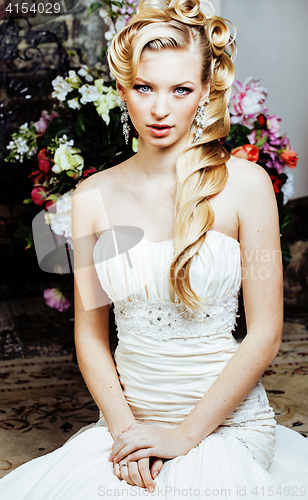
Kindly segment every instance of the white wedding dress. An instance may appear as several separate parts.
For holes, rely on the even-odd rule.
[[[241,265],[240,244],[234,239],[212,229],[193,260],[190,270],[190,281],[195,293],[209,299],[203,313],[190,313],[174,295],[168,279],[174,241],[170,240],[157,243],[144,239],[128,251],[107,260],[108,244],[102,245],[102,236],[96,243],[93,254],[96,268],[101,284],[114,304],[119,341],[115,354],[116,366],[125,396],[136,419],[145,419],[156,424],[168,427],[177,426],[194,407],[206,392],[240,345],[231,334],[235,327],[239,291],[241,284]],[[258,382],[249,395],[214,431],[186,454],[165,462],[155,482],[156,488],[152,494],[137,486],[131,486],[113,474],[113,464],[107,460],[114,443],[103,416],[96,422],[83,428],[58,449],[44,456],[34,459],[19,467],[0,480],[0,500],[92,500],[104,497],[115,499],[154,497],[167,499],[208,498],[254,500],[308,498],[308,440],[297,432],[277,424],[262,383]]]

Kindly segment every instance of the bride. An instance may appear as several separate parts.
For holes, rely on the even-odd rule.
[[[100,411],[99,421],[83,428],[56,451],[20,466],[0,481],[1,500],[92,499],[102,496],[129,498],[152,492],[167,499],[205,496],[219,498],[286,498],[293,495],[308,499],[308,441],[297,432],[277,425],[260,378],[280,350],[283,324],[283,279],[277,204],[270,177],[262,167],[230,155],[219,142],[229,131],[228,101],[234,76],[233,62],[234,42],[224,19],[212,15],[206,16],[200,9],[199,0],[173,0],[164,6],[142,0],[137,14],[113,40],[108,55],[110,69],[115,78],[121,100],[124,141],[128,139],[130,120],[139,135],[138,153],[121,164],[92,176],[79,184],[74,193],[72,217],[75,279],[75,335],[78,364],[88,388]],[[242,285],[248,334],[239,345],[234,338],[239,289]],[[114,302],[119,341],[113,361],[109,346],[108,325],[110,300]]]

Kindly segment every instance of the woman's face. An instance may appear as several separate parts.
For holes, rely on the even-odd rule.
[[[181,140],[187,133],[194,120],[197,107],[204,103],[209,93],[210,84],[202,84],[201,77],[201,56],[190,51],[184,51],[169,49],[165,49],[158,51],[152,51],[146,48],[142,53],[138,68],[136,81],[133,89],[127,89],[118,84],[118,90],[121,98],[127,102],[129,114],[132,122],[139,135],[140,139],[154,146],[165,148],[170,146]]]

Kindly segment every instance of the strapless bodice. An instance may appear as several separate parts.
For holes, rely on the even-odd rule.
[[[96,243],[93,253],[93,257],[97,273],[102,286],[112,302],[122,299],[127,298],[131,301],[135,299],[143,300],[160,299],[173,302],[180,302],[170,285],[168,275],[174,249],[174,239],[156,243],[143,238],[137,245],[122,254],[118,251],[116,238],[102,238],[104,233]],[[239,290],[241,283],[241,259],[239,242],[233,238],[211,229],[207,234],[204,242],[193,258],[189,273],[191,286],[197,295],[208,299],[219,298],[229,295],[235,295]],[[105,255],[115,255],[114,257],[106,259]]]

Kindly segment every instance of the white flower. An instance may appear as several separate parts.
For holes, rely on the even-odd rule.
[[[99,94],[99,97],[94,103],[97,109],[97,112],[107,124],[107,126],[110,122],[109,111],[119,105],[121,100],[117,92],[112,87],[108,87],[103,85],[104,81],[103,79],[98,79],[94,81]]]
[[[80,80],[75,71],[76,70],[69,70],[69,77],[68,75],[69,80],[73,83],[79,83],[80,81]]]
[[[101,7],[99,10],[99,16],[105,20],[106,17],[109,17],[109,15],[106,9],[104,8],[106,7]]]
[[[80,109],[81,107],[81,106],[79,102],[77,97],[73,99],[67,101],[68,106],[73,109]]]
[[[97,100],[99,96],[96,86],[84,85],[83,86],[79,88],[79,91],[82,95],[82,99],[81,97],[80,101],[82,104],[86,104],[88,102],[92,102]]]
[[[67,238],[72,238],[71,219],[72,197],[75,189],[71,189],[70,191],[59,197],[56,203],[56,213],[49,213],[50,219],[50,224],[51,228],[55,233],[59,235],[63,235]]]
[[[64,144],[67,140],[67,136],[66,134],[62,134],[64,135],[58,139],[60,144]]]
[[[105,33],[104,35],[106,40],[109,41],[113,38],[116,32],[114,31],[116,30],[110,30],[106,32]]]
[[[28,152],[29,148],[27,144],[25,139],[23,139],[20,137],[18,137],[15,141],[16,146],[17,148],[17,152],[21,154]]]
[[[79,69],[77,73],[81,76],[85,76],[88,72],[88,67],[86,65],[82,65],[80,69]]]
[[[15,142],[11,140],[7,146],[5,147],[8,149],[14,149],[15,147]]]
[[[24,131],[28,129],[28,123],[27,122],[25,123],[19,127],[20,131],[24,130]]]
[[[31,149],[28,154],[31,156],[33,156],[37,153],[38,149],[39,148],[35,147]]]
[[[84,165],[84,161],[83,157],[78,154],[76,154],[81,152],[81,150],[77,148],[70,147],[65,144],[61,144],[55,153],[54,158],[55,163],[51,170],[55,173],[60,173],[61,171],[74,170],[78,172],[82,171]]]
[[[78,70],[78,74],[81,76],[85,77],[85,79],[89,82],[93,81],[93,78],[91,74],[89,74],[89,69],[87,65],[82,65],[80,69]]]
[[[285,205],[289,199],[293,196],[294,192],[293,183],[293,173],[291,173],[290,168],[286,166],[283,171],[287,176],[287,180],[285,184],[281,187],[281,191],[283,192],[283,204]]]
[[[55,90],[53,91],[51,95],[61,101],[64,101],[68,92],[69,92],[74,89],[73,88],[63,77],[59,76],[51,82]]]

